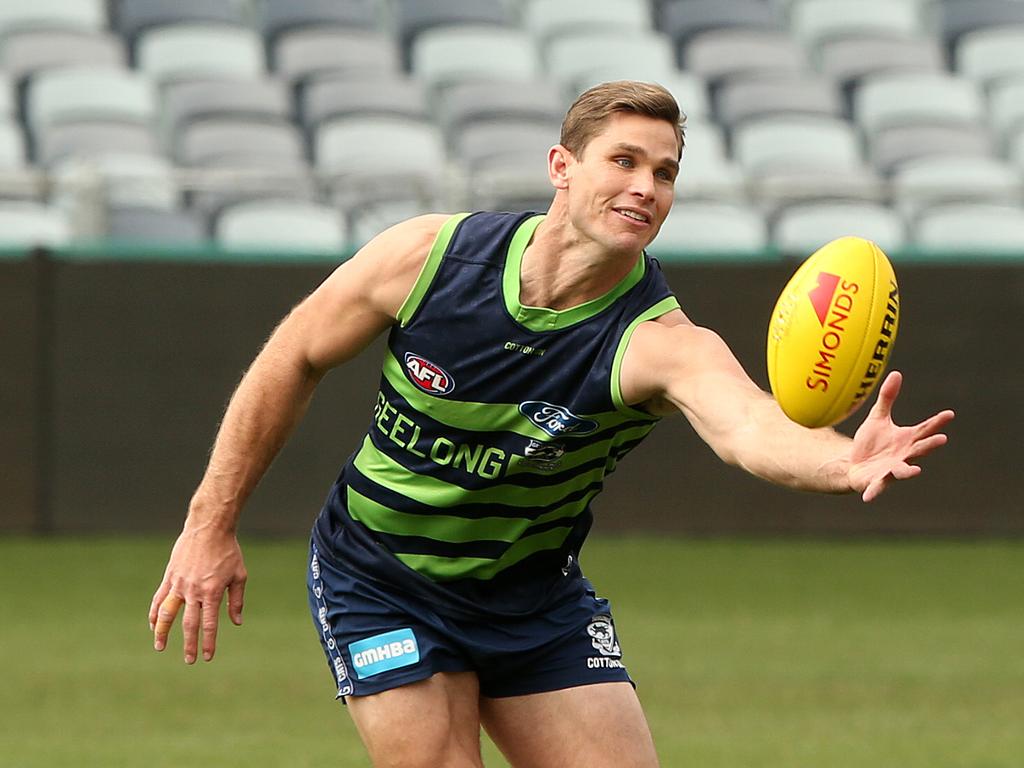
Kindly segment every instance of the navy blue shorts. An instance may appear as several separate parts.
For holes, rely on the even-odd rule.
[[[425,679],[439,672],[475,671],[479,679],[481,694],[488,697],[516,696],[603,682],[632,682],[624,666],[607,599],[598,598],[587,581],[577,597],[532,616],[495,621],[454,619],[437,614],[422,600],[411,599],[396,591],[387,591],[320,556],[314,543],[311,547],[307,581],[311,611],[339,697],[368,695]]]

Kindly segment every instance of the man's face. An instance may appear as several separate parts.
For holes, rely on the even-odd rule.
[[[569,156],[566,170],[569,213],[572,224],[584,239],[596,242],[611,252],[638,253],[654,239],[670,209],[674,198],[674,184],[678,169],[677,131],[669,122],[632,113],[613,113],[599,134],[595,135],[578,156]]]

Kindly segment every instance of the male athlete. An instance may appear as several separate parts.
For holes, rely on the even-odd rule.
[[[235,533],[242,505],[306,408],[317,383],[329,369],[350,360],[386,329],[390,334],[380,389],[367,437],[345,465],[313,528],[308,581],[312,612],[334,681],[376,766],[479,768],[481,724],[514,766],[612,768],[657,766],[653,741],[624,664],[608,602],[597,597],[578,567],[578,553],[592,521],[589,506],[608,471],[667,413],[682,412],[721,459],[773,482],[799,489],[876,497],[893,481],[918,475],[914,461],[945,443],[946,410],[913,427],[897,427],[889,417],[902,380],[895,372],[882,383],[877,402],[852,441],[829,429],[807,430],[786,419],[773,399],[751,381],[719,336],[688,321],[644,248],[654,239],[672,204],[683,140],[679,108],[664,88],[622,81],[594,87],[573,104],[547,160],[554,197],[547,214],[428,215],[383,231],[284,318],[246,374],[227,408],[210,460],[149,611],[158,651],[182,606],[185,662],[194,663],[201,634],[204,659],[214,656],[220,603],[226,590],[230,619],[240,624],[246,573]]]

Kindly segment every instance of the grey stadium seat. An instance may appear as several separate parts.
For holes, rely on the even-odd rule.
[[[619,34],[604,31],[555,38],[546,48],[547,73],[574,93],[578,93],[583,80],[592,85],[596,73],[606,71],[610,66],[631,68],[638,78],[655,80],[674,73],[676,69],[671,42],[665,35],[656,32]]]
[[[0,0],[0,35],[20,30],[37,29],[62,29],[99,31],[107,25],[107,7],[106,0],[34,0],[30,3],[23,0]]]
[[[917,158],[936,155],[973,156],[992,156],[991,138],[986,128],[980,124],[937,125],[925,123],[908,125],[898,125],[872,133],[869,142],[869,154],[873,165],[884,173],[890,173],[903,163]]]
[[[16,117],[18,110],[17,98],[15,92],[15,85],[11,78],[4,73],[0,71],[0,118]]]
[[[127,56],[122,39],[107,32],[79,30],[27,30],[7,35],[0,50],[0,66],[15,79],[20,79],[37,72],[57,67],[74,66],[89,66],[111,68],[125,68]]]
[[[925,31],[917,2],[886,0],[859,0],[854,3],[844,0],[799,0],[791,5],[790,25],[797,38],[812,49],[829,39],[870,34],[913,38]]]
[[[275,73],[292,81],[299,81],[321,75],[350,75],[366,77],[393,76],[401,71],[399,51],[393,39],[379,32],[323,29],[317,28],[294,30],[280,35],[270,49],[271,67]]]
[[[675,198],[684,200],[703,199],[738,202],[745,201],[746,195],[744,174],[735,162],[728,158],[723,130],[718,124],[703,120],[687,120],[685,141],[679,174],[675,183]]]
[[[738,74],[801,73],[807,69],[807,59],[804,49],[787,33],[781,30],[731,28],[707,31],[694,36],[682,47],[680,56],[683,66],[712,82]]]
[[[894,37],[886,35],[856,35],[822,41],[816,52],[817,64],[822,73],[846,85],[852,85],[860,79],[874,74],[896,72],[944,72],[945,66],[941,45],[936,38],[923,35],[915,37]]]
[[[235,162],[255,167],[287,167],[303,163],[305,156],[305,141],[298,127],[288,122],[269,122],[238,117],[224,117],[196,121],[186,126],[178,133],[176,155],[183,164],[197,166],[213,164],[222,165]]]
[[[172,145],[171,136],[189,123],[198,120],[220,117],[235,117],[272,122],[289,121],[292,115],[291,93],[283,82],[269,79],[249,80],[219,80],[189,81],[168,85],[164,90],[161,112],[161,121],[168,145]]]
[[[318,190],[312,171],[306,162],[293,159],[279,157],[270,162],[264,157],[254,159],[236,155],[207,162],[196,176],[191,178],[186,169],[184,175],[191,190],[188,196],[190,207],[204,215],[215,215],[225,208],[244,201],[267,199],[284,199],[311,202],[317,200]]]
[[[408,61],[414,41],[417,37],[428,30],[438,27],[457,25],[511,26],[513,21],[509,8],[502,0],[433,0],[427,3],[420,0],[394,0],[393,7],[395,27],[403,57]]]
[[[462,81],[499,78],[506,79],[528,79],[539,75],[541,71],[540,58],[532,39],[523,31],[509,28],[460,25],[433,28],[420,34],[412,45],[411,58],[411,72],[430,88],[442,88]]]
[[[907,239],[906,226],[900,216],[887,206],[863,202],[829,202],[825,201],[800,204],[783,210],[776,219],[772,231],[772,238],[777,247],[785,253],[802,257],[808,255],[827,242],[839,237],[853,235],[865,238],[877,243],[884,251],[894,251],[904,245]]]
[[[843,103],[838,90],[832,81],[811,75],[796,76],[790,75],[760,76],[755,75],[747,77],[735,77],[722,84],[716,93],[715,114],[728,127],[748,119],[775,114],[807,114],[840,117],[843,111]]]
[[[944,73],[891,73],[870,78],[857,87],[853,95],[853,112],[856,122],[870,134],[888,126],[919,122],[933,124],[955,124],[976,123],[984,120],[984,104],[981,93],[974,81]]]
[[[947,250],[960,254],[975,251],[989,252],[1001,251],[1018,260],[1024,252],[1024,209],[1019,206],[996,205],[980,203],[952,203],[932,207],[923,212],[918,218],[913,228],[914,241],[918,246],[937,251]]]
[[[692,36],[708,30],[729,28],[772,29],[780,28],[779,20],[773,5],[762,0],[670,0],[662,4],[660,29],[667,34],[678,44],[683,45]]]
[[[456,157],[470,168],[476,170],[499,167],[517,167],[533,165],[542,171],[546,166],[546,159],[549,148],[558,142],[560,125],[557,121],[545,124],[528,121],[505,120],[477,122],[467,126],[456,136]]]
[[[35,154],[37,162],[48,167],[66,156],[88,156],[111,151],[120,151],[139,154],[160,154],[156,138],[150,127],[130,122],[94,120],[81,122],[64,123],[47,128],[35,135]]]
[[[161,83],[179,80],[230,77],[242,79],[257,79],[263,77],[266,71],[263,41],[255,31],[239,27],[203,25],[175,25],[153,28],[140,34],[136,47],[136,58],[139,69]]]
[[[245,20],[242,14],[242,5],[234,0],[175,0],[171,3],[164,0],[116,0],[113,5],[114,9],[112,25],[130,44],[142,33],[153,28],[183,24],[219,24],[244,26]]]
[[[646,250],[666,262],[691,259],[695,257],[711,257],[717,261],[732,256],[743,259],[764,258],[768,240],[766,223],[759,212],[747,205],[716,202],[695,201],[676,204],[666,219],[658,235]]]
[[[34,128],[62,122],[96,119],[115,119],[149,124],[156,114],[156,94],[152,83],[144,74],[126,69],[85,67],[68,67],[40,72],[30,79],[26,97],[26,120]]]
[[[139,207],[119,207],[108,210],[106,218],[106,236],[109,240],[136,244],[147,243],[173,245],[196,245],[205,242],[208,238],[205,226],[201,217],[191,210],[157,210]]]
[[[893,196],[896,206],[907,216],[914,215],[924,208],[938,203],[964,201],[978,201],[1004,203],[1020,203],[1024,194],[1024,178],[1008,164],[993,158],[983,157],[938,155],[924,157],[904,163],[895,173],[892,180]]]
[[[886,202],[886,187],[880,176],[868,166],[845,168],[820,168],[804,166],[791,168],[785,167],[772,167],[761,170],[747,181],[752,200],[769,216],[774,216],[782,209],[801,203],[820,201],[850,201],[880,204]]]
[[[955,45],[961,35],[974,30],[1007,25],[1024,25],[1024,4],[1018,0],[940,0],[937,5],[941,33],[949,45]]]
[[[599,29],[621,32],[651,30],[653,25],[651,5],[647,0],[563,0],[553,3],[548,0],[527,0],[523,8],[523,17],[525,28],[541,42],[562,34],[572,35]]]
[[[1002,148],[1006,149],[1010,137],[1018,130],[1024,126],[1024,74],[1018,76],[1007,78],[993,85],[989,92],[988,112],[990,124]]]
[[[90,195],[98,195],[106,204],[114,206],[142,206],[153,209],[172,210],[180,204],[181,194],[172,166],[167,159],[151,154],[137,154],[111,149],[83,157],[68,156],[53,165],[51,172],[54,188],[54,199],[73,198],[82,193],[85,184]]]
[[[1024,22],[1020,26],[1010,27],[995,27],[977,30],[966,33],[960,37],[956,45],[954,59],[956,71],[985,85],[993,84],[1006,77],[1024,74]]]
[[[547,174],[543,159],[534,157],[527,164],[480,169],[469,174],[466,204],[462,207],[473,210],[494,210],[519,212],[534,211],[546,211],[550,205],[554,191]]]
[[[346,247],[347,241],[344,218],[337,209],[312,203],[289,200],[256,200],[237,204],[223,210],[214,222],[214,234],[218,242],[225,247],[290,252],[323,251],[340,252]]]
[[[304,29],[330,29],[367,30],[375,28],[378,24],[380,3],[370,0],[261,0],[257,5],[259,25],[265,37],[272,43],[283,33]]]
[[[16,201],[0,201],[0,246],[57,246],[65,244],[70,241],[71,229],[65,214],[55,208],[32,202]]]
[[[328,121],[320,126],[314,134],[315,157],[318,170],[332,180],[332,189],[339,202],[347,207],[355,201],[363,204],[395,198],[404,200],[435,199],[445,177],[446,161],[443,138],[439,129],[431,122],[395,117],[353,117]]]
[[[418,119],[426,119],[428,115],[427,101],[423,86],[419,81],[406,77],[371,79],[351,77],[343,78],[321,78],[309,84],[303,91],[301,102],[301,112],[303,123],[311,131],[324,121],[332,118],[358,115],[395,115]]]
[[[467,125],[479,121],[508,119],[529,120],[548,123],[562,119],[566,106],[558,90],[549,80],[543,79],[527,80],[484,80],[459,83],[448,88],[440,93],[436,102],[437,120],[448,136]]]
[[[816,116],[772,116],[747,121],[736,128],[732,137],[734,157],[750,173],[757,173],[775,168],[792,169],[806,167],[821,169],[855,169],[863,166],[859,142],[853,127],[841,119]]]

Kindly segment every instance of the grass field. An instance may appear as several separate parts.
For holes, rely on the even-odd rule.
[[[586,571],[613,604],[626,659],[644,701],[664,766],[787,768],[799,767],[1016,768],[1024,764],[1024,543],[749,541],[596,538],[583,554]],[[244,628],[224,627],[216,661],[187,668],[181,662],[179,632],[164,655],[153,653],[145,614],[171,539],[0,539],[0,665],[0,767],[25,768],[207,765],[220,767],[367,766],[353,728],[334,694],[304,602],[305,542],[244,542],[250,575]],[[484,744],[488,766],[505,766],[491,745]]]

